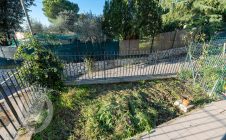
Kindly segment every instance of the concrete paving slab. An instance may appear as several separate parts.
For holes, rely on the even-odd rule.
[[[154,132],[141,138],[146,140],[150,139],[157,140],[210,140],[215,139],[222,140],[226,140],[226,100],[222,100],[224,101],[220,101],[209,104],[202,108],[193,111],[184,116],[182,116],[166,123],[156,128]]]

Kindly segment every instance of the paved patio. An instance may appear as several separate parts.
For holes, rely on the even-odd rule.
[[[140,137],[140,139],[145,140],[226,140],[226,100],[222,101],[220,101],[212,103],[208,105],[201,109],[195,110],[189,113],[185,116],[180,117],[176,119],[166,123],[156,128],[154,132],[153,133],[144,135]]]

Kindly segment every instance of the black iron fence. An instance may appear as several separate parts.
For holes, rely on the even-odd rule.
[[[42,93],[44,89],[37,85],[31,85],[22,78],[22,75],[27,73],[27,71],[22,71],[18,69],[14,69],[4,73],[4,74],[0,75],[2,78],[2,80],[0,84],[0,139],[15,139],[18,133],[19,129],[24,127],[29,115],[31,110],[31,108],[35,102],[35,100],[39,98],[39,94],[43,94]]]
[[[115,52],[108,52],[91,54],[89,53],[77,55],[59,55],[59,58],[64,61],[64,76],[69,84],[70,83],[76,82],[76,84],[99,83],[114,81],[120,82],[127,81],[135,80],[139,79],[142,80],[143,78],[160,76],[163,78],[169,76],[176,76],[180,69],[182,65],[186,67],[185,60],[186,60],[187,52],[186,48],[180,48],[171,50],[164,51],[151,53],[146,51],[135,51],[125,52],[120,54]]]

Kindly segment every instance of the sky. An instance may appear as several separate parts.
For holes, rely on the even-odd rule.
[[[80,9],[79,13],[90,12],[90,10],[93,14],[97,15],[101,15],[103,13],[103,9],[105,0],[69,0],[72,2],[77,3]],[[36,6],[32,6],[30,9],[29,15],[31,18],[41,22],[43,24],[47,26],[50,25],[50,24],[47,18],[43,13],[42,8],[43,8],[42,4],[42,0],[35,0],[35,2]]]

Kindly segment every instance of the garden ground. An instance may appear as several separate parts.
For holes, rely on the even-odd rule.
[[[181,98],[184,95],[188,96],[192,103],[197,107],[214,100],[210,98],[198,87],[191,87],[190,83],[185,83],[175,79],[169,79],[167,80],[145,81],[130,83],[85,86],[73,87],[69,87],[59,95],[59,98],[52,98],[54,101],[54,116],[52,121],[48,128],[42,132],[34,136],[33,139],[108,139],[125,139],[144,132],[149,132],[159,125],[183,114],[173,104],[176,100]]]

